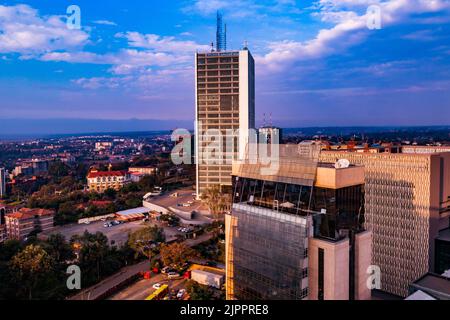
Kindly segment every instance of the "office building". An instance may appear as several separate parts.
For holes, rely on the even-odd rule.
[[[331,163],[319,163],[320,147],[315,145],[282,145],[280,149],[279,166],[277,171],[269,174],[262,174],[263,164],[252,164],[245,161],[237,161],[233,163],[233,203],[231,213],[226,215],[226,279],[227,299],[234,300],[326,300],[369,299],[371,293],[366,283],[371,254],[371,233],[364,230],[364,168],[360,166],[343,167],[338,169]]]
[[[322,151],[320,159],[324,162],[329,162],[344,158],[349,160],[353,165],[363,165],[365,169],[366,181],[365,186],[365,214],[366,218],[365,227],[373,233],[373,251],[372,264],[381,267],[381,290],[403,297],[407,297],[409,284],[428,272],[435,272],[436,262],[436,238],[446,240],[446,234],[442,232],[449,228],[450,206],[450,153],[424,153],[416,150],[416,153],[380,153],[337,151]]]
[[[6,172],[4,168],[0,168],[0,199],[6,196]]]
[[[22,240],[29,236],[31,232],[36,232],[36,233],[49,231],[53,229],[54,225],[54,216],[55,212],[53,210],[39,209],[33,209],[23,208],[12,214],[7,214],[5,220],[6,224],[7,238],[12,239]]]
[[[197,53],[195,59],[196,116],[195,149],[197,187],[199,196],[208,188],[214,185],[231,187],[231,176],[232,160],[243,156],[248,142],[249,130],[255,128],[255,65],[253,57],[248,49],[237,51],[222,51],[223,45],[220,45],[217,51]],[[229,141],[228,146],[225,141]]]
[[[91,169],[87,177],[88,186],[88,190],[91,191],[102,193],[109,189],[119,190],[126,184],[131,183],[131,176],[129,172],[125,171],[99,171],[95,169]]]

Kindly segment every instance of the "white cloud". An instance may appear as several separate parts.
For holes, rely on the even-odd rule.
[[[67,28],[66,24],[61,16],[52,16],[40,17],[38,11],[27,5],[6,6],[0,5],[0,53],[17,53],[26,55],[43,53],[55,50],[63,50],[77,48],[81,47],[87,43],[89,38],[88,34],[82,30],[72,30]]]
[[[302,42],[294,41],[282,41],[270,43],[268,53],[262,56],[257,56],[258,63],[262,66],[263,71],[268,70],[272,71],[283,70],[287,67],[298,61],[321,58],[333,54],[339,53],[352,46],[361,42],[369,36],[372,31],[367,28],[367,23],[368,17],[366,11],[368,5],[376,3],[381,6],[382,22],[382,27],[385,28],[392,26],[409,22],[414,19],[414,15],[426,13],[436,13],[445,10],[450,10],[450,1],[446,0],[393,0],[389,1],[367,0],[362,1],[356,0],[322,0],[315,3],[313,10],[318,8],[322,11],[313,13],[313,15],[319,15],[323,21],[335,23],[335,27],[320,30],[315,38],[311,40]],[[359,15],[356,11],[340,10],[349,7],[360,7],[365,8]]]
[[[93,21],[93,23],[101,25],[116,26],[118,25],[114,22],[106,20],[95,20],[97,21]]]
[[[125,33],[120,33],[115,36],[122,38],[126,38],[130,47],[149,49],[161,52],[182,53],[193,53],[199,50],[208,50],[209,46],[205,45],[201,45],[193,41],[188,41],[176,40],[175,37],[164,37],[154,34],[143,34],[136,32],[129,32]]]

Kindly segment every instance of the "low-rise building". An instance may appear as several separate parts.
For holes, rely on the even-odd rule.
[[[151,175],[155,173],[156,169],[157,168],[150,166],[146,166],[142,167],[134,166],[136,167],[131,167],[129,168],[129,172],[136,173],[140,173],[148,175]]]
[[[87,177],[89,191],[94,191],[102,193],[108,189],[112,189],[117,190],[121,189],[123,186],[131,182],[131,177],[129,172],[125,171],[99,171],[95,169],[90,171]]]
[[[55,212],[52,210],[40,209],[36,209],[22,208],[16,212],[5,216],[7,239],[16,239],[20,240],[25,238],[34,231],[39,233],[40,232],[44,232],[52,230],[54,226],[54,216]]]

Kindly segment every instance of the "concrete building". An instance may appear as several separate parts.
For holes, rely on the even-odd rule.
[[[87,178],[89,191],[93,191],[97,192],[102,193],[108,189],[120,190],[124,185],[131,182],[131,177],[129,172],[125,171],[99,171],[94,169],[89,172]]]
[[[442,232],[449,228],[450,206],[450,153],[380,153],[337,151],[322,151],[320,158],[322,162],[330,162],[345,158],[355,165],[363,165],[365,169],[365,205],[366,217],[365,228],[373,232],[373,251],[372,264],[381,267],[381,290],[393,294],[403,297],[408,296],[408,285],[427,272],[436,270],[436,240],[441,235],[443,240],[447,238]]]
[[[255,128],[255,65],[254,60],[249,50],[245,49],[240,51],[228,51],[197,53],[195,59],[196,118],[195,147],[197,193],[199,197],[211,185],[231,186],[231,180],[232,160],[243,156],[248,142],[249,130]],[[227,147],[226,143],[227,139],[231,142]]]
[[[5,168],[0,168],[0,199],[6,196],[6,173]]]
[[[319,162],[320,146],[282,145],[280,149],[279,168],[275,174],[261,174],[261,164],[252,164],[241,161],[233,163],[233,204],[231,213],[226,215],[226,278],[227,300],[355,300],[369,299],[371,294],[366,284],[371,255],[371,234],[363,229],[364,213],[364,168],[360,166],[336,169],[333,164]]]
[[[39,209],[33,209],[23,208],[12,214],[7,214],[5,220],[6,224],[7,238],[21,240],[27,237],[32,232],[46,232],[52,230],[54,226],[54,216],[55,212],[53,210]]]

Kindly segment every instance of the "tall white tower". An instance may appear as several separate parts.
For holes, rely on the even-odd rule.
[[[243,158],[249,135],[249,129],[255,129],[255,62],[249,50],[245,47],[242,51],[229,51],[197,53],[195,59],[196,85],[196,159],[197,195],[199,196],[208,188],[214,185],[225,186],[231,186],[232,159]],[[217,160],[217,155],[210,146],[215,144],[215,151],[218,145],[223,145],[220,161],[212,161],[211,157]],[[209,133],[220,134],[221,138],[220,144],[209,136]],[[227,139],[235,144],[231,147],[225,143]]]

